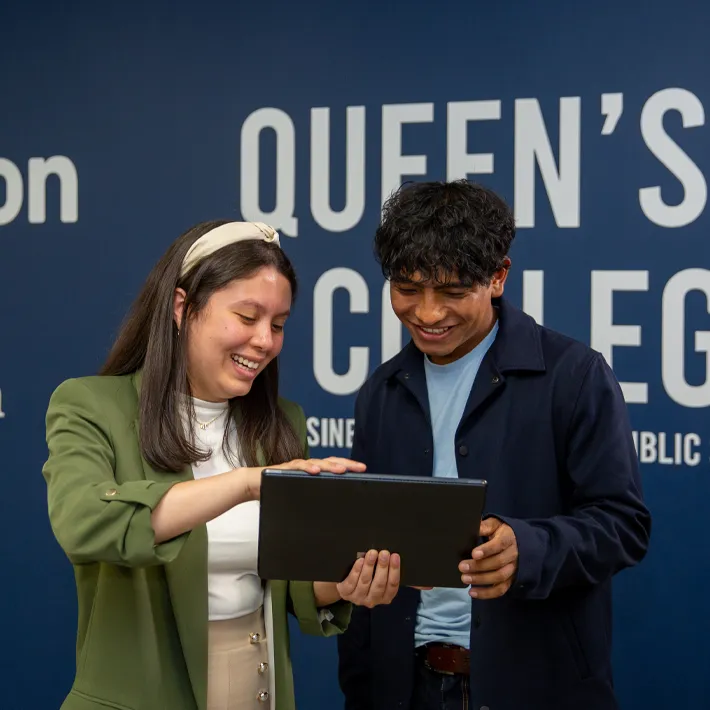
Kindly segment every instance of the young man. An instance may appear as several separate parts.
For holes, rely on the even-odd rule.
[[[402,590],[389,607],[355,609],[349,631],[339,638],[339,676],[347,710],[616,710],[611,667],[611,584],[614,574],[639,562],[648,550],[651,517],[643,502],[638,464],[625,404],[616,379],[602,356],[585,345],[539,325],[503,298],[515,228],[509,207],[491,191],[465,181],[449,183],[422,183],[404,187],[387,202],[375,239],[376,254],[391,285],[392,308],[411,334],[411,341],[398,355],[377,369],[358,394],[352,458],[366,463],[370,472],[480,478],[488,480],[487,509],[479,531],[484,541],[460,567],[464,589]]]

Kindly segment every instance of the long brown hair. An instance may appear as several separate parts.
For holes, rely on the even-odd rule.
[[[179,471],[185,466],[207,458],[210,453],[198,450],[191,435],[192,427],[186,432],[183,423],[184,394],[191,394],[187,370],[186,341],[189,331],[189,319],[203,310],[212,294],[237,279],[249,278],[264,266],[272,266],[289,280],[294,302],[297,294],[297,280],[291,263],[279,246],[259,240],[248,240],[225,246],[200,262],[181,279],[180,272],[183,259],[191,245],[204,234],[229,220],[202,222],[187,230],[174,242],[152,270],[126,318],[105,363],[100,371],[100,375],[127,375],[142,370],[139,410],[139,437],[142,454],[154,468],[164,471]],[[242,464],[248,466],[261,466],[260,453],[266,465],[280,463],[304,456],[304,446],[278,403],[278,363],[275,357],[254,381],[248,394],[229,401],[229,420],[236,427]],[[186,292],[180,335],[174,320],[173,304],[175,290],[178,286]],[[189,422],[194,423],[194,410],[188,406]],[[225,433],[225,451],[230,453],[227,438]]]

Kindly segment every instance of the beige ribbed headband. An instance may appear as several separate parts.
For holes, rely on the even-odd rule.
[[[270,226],[260,222],[229,222],[213,229],[203,235],[193,243],[184,258],[180,274],[181,278],[185,276],[193,266],[205,258],[223,247],[236,242],[247,240],[261,239],[268,242],[280,245],[279,234]]]

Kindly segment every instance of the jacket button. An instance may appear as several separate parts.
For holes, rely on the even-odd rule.
[[[110,489],[105,492],[106,497],[107,496],[114,496],[117,494],[117,490],[115,489]]]
[[[427,449],[424,449],[424,454],[428,454],[430,453],[430,449],[429,448],[425,448]]]
[[[261,664],[260,662],[258,669],[258,673],[261,675],[265,674],[268,669],[268,664],[264,662],[262,662]]]
[[[269,699],[269,695],[268,691],[264,690],[263,690],[258,693],[257,698],[259,702],[265,702]],[[488,710],[487,707],[486,710]]]
[[[458,450],[460,455],[463,456],[467,456],[468,452],[467,446],[463,445],[461,446],[460,446]]]
[[[497,376],[493,376],[491,381],[492,381],[493,384],[497,384],[500,380],[501,379]]]
[[[261,639],[260,634],[255,632],[253,632],[249,634],[249,638],[250,644],[254,645],[259,643]]]

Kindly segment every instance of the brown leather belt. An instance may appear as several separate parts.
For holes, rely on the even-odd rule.
[[[451,675],[459,674],[468,675],[470,671],[470,654],[468,650],[459,646],[444,644],[433,643],[427,645],[422,649],[425,665],[431,670],[441,673]]]

